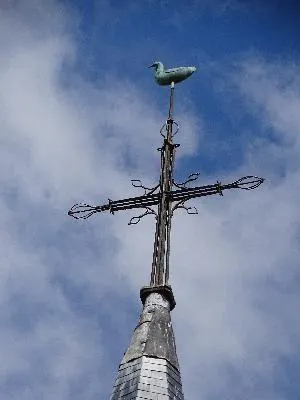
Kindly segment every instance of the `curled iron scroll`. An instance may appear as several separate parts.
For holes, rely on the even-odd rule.
[[[141,219],[147,215],[154,214],[157,218],[157,213],[152,209],[149,207],[145,207],[146,209],[146,211],[142,214],[138,216],[132,217],[128,223],[128,225],[133,225],[138,224],[141,220]]]
[[[166,136],[168,124],[170,122],[166,121],[161,128],[160,131],[161,136],[166,139]],[[179,129],[179,125],[176,121],[172,120],[171,120],[174,127],[175,124],[175,129],[173,133],[172,131],[172,137],[173,137],[178,133]]]
[[[190,207],[185,205],[185,202],[188,200],[182,200],[180,201],[172,207],[171,213],[173,216],[174,211],[177,209],[185,209],[188,214],[193,215],[198,214],[198,209],[195,207],[194,206]]]
[[[255,176],[246,176],[242,178],[241,178],[234,182],[233,183],[234,186],[241,189],[246,190],[251,190],[256,188],[261,185],[264,181],[264,178],[262,178]]]
[[[95,213],[99,212],[98,211],[96,207],[83,203],[79,204],[80,203],[73,205],[69,211],[68,210],[68,215],[71,216],[76,219],[86,219],[88,218]]]
[[[200,174],[201,173],[193,173],[189,175],[187,180],[181,183],[176,183],[173,179],[172,182],[174,185],[176,187],[180,189],[187,189],[187,187],[186,185],[191,182],[195,181],[199,178]]]
[[[152,194],[159,188],[159,184],[152,188],[149,188],[143,185],[140,179],[131,179],[132,186],[137,187],[135,188],[140,188],[144,189],[144,194],[146,195]]]

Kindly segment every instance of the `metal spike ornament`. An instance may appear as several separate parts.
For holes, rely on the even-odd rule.
[[[178,131],[178,123],[173,120],[174,92],[175,84],[187,79],[197,69],[193,67],[182,67],[165,70],[161,62],[156,62],[150,66],[156,68],[155,79],[159,85],[170,85],[170,94],[168,119],[162,127],[160,132],[163,139],[162,147],[157,150],[161,153],[161,168],[159,184],[152,188],[146,188],[139,179],[132,180],[132,186],[144,189],[144,195],[113,201],[109,199],[107,204],[94,206],[86,204],[75,204],[67,214],[77,219],[81,218],[85,219],[96,213],[107,211],[113,214],[117,211],[140,208],[146,210],[129,221],[129,225],[136,224],[146,215],[152,214],[156,215],[156,226],[150,286],[142,287],[140,295],[143,303],[150,292],[162,292],[170,302],[171,311],[175,306],[175,300],[169,282],[169,269],[171,222],[175,210],[180,208],[186,210],[188,214],[198,214],[197,208],[185,205],[190,199],[217,194],[223,196],[223,191],[230,189],[243,189],[248,190],[255,189],[263,183],[264,179],[254,176],[245,176],[231,183],[223,184],[218,181],[214,184],[202,186],[188,187],[188,184],[198,179],[199,173],[192,173],[184,183],[176,183],[173,177],[173,172],[175,156],[175,151],[179,144],[172,142]],[[153,210],[152,206],[157,206],[157,210]]]

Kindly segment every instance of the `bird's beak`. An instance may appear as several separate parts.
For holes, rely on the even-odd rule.
[[[155,64],[153,64],[149,66],[147,67],[150,68],[155,66]]]

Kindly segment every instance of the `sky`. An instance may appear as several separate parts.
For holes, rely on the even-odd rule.
[[[200,212],[194,217],[178,211],[173,222],[170,280],[178,304],[172,314],[185,398],[191,400],[300,400],[300,321],[298,315],[300,303],[300,213],[299,209],[300,177],[300,34],[299,27],[300,7],[296,1],[188,0],[99,0],[1,0],[0,5],[0,277],[0,399],[21,400],[108,399],[119,365],[141,311],[139,288],[149,282],[155,221],[150,215],[135,226],[127,226],[135,211],[96,215],[82,222],[70,218],[66,213],[74,203],[104,204],[108,198],[117,199],[142,194],[131,186],[130,179],[142,179],[147,186],[156,186],[159,175],[160,128],[167,117],[168,89],[157,86],[148,65],[159,59],[166,67],[196,65],[197,71],[191,78],[175,87],[175,118],[181,127],[176,139],[181,145],[176,154],[175,177],[180,182],[192,172],[201,172],[198,184],[228,183],[245,175],[256,175],[266,178],[264,185],[253,191],[232,190],[218,196],[190,201]]]

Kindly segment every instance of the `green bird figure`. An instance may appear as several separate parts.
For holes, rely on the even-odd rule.
[[[178,83],[184,80],[190,76],[196,71],[196,67],[193,66],[189,67],[180,67],[169,69],[164,69],[164,66],[162,62],[158,61],[156,61],[148,68],[152,68],[151,67],[155,68],[155,79],[157,83],[158,84],[162,86],[171,85],[173,81],[175,85],[177,83]]]

